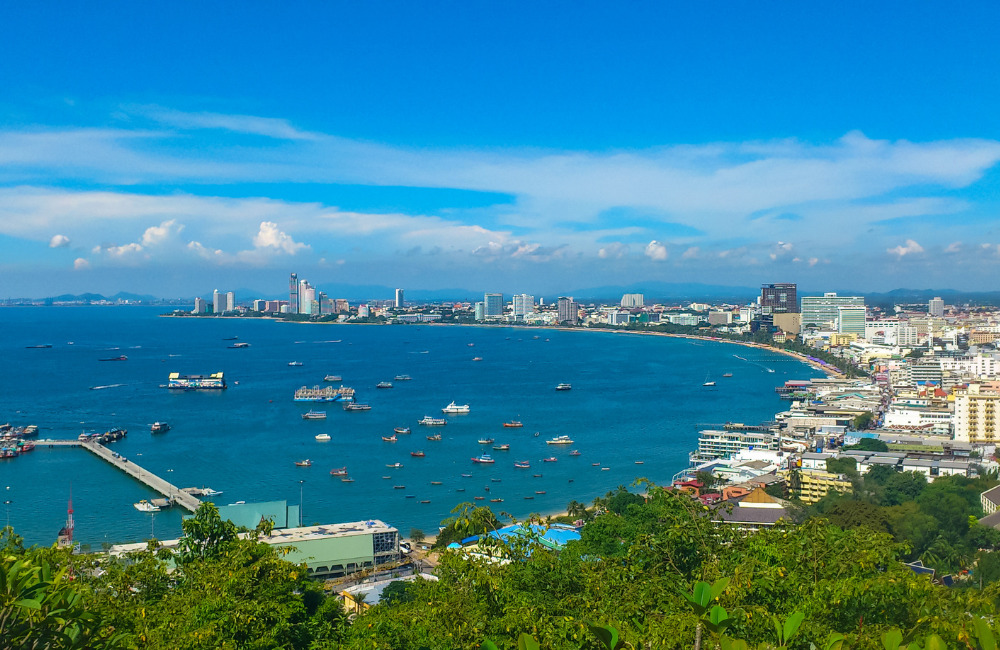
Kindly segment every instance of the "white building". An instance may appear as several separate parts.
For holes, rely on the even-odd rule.
[[[495,319],[499,319],[503,314],[503,294],[497,293],[486,293],[484,296],[484,317],[486,320]]]
[[[534,313],[534,296],[526,294],[515,294],[512,298],[512,311],[515,319],[523,319],[523,317],[530,315]]]
[[[400,309],[404,307],[404,290],[401,288],[396,288],[395,293],[394,308]]]
[[[866,310],[863,304],[860,306],[838,306],[837,312],[838,333],[845,334],[854,334],[859,338],[865,337],[866,315]]]
[[[236,309],[235,296],[234,292],[231,291],[226,293],[226,305],[225,310],[228,312],[234,311]]]
[[[939,297],[933,297],[928,304],[928,315],[932,317],[942,318],[944,315],[944,301]]]
[[[213,292],[213,313],[217,314],[221,313],[224,309],[224,295],[216,289]]]
[[[207,302],[203,298],[197,297],[194,300],[194,307],[191,313],[198,314],[203,314],[207,312]]]
[[[981,392],[980,384],[971,384],[967,390],[959,391],[955,398],[955,440],[962,442],[994,444],[1000,443],[1000,438],[997,434],[997,416],[1000,412],[1000,394]]]
[[[620,304],[621,308],[640,308],[644,306],[644,295],[640,293],[629,293],[622,296]]]
[[[801,310],[801,321],[803,329],[808,325],[816,325],[821,329],[832,328],[835,323],[839,322],[840,315],[839,308],[861,308],[863,313],[865,306],[864,298],[859,296],[838,296],[835,292],[826,293],[821,297],[804,297],[800,298]],[[855,333],[860,337],[864,337],[864,328],[863,324]]]

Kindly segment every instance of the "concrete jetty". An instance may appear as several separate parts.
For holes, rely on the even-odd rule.
[[[167,500],[177,504],[191,512],[195,512],[202,502],[189,492],[181,489],[131,461],[123,457],[97,442],[73,440],[38,440],[36,446],[82,447],[117,468],[164,496]]]

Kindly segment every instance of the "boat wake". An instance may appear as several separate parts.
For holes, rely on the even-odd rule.
[[[116,383],[118,384],[104,385],[90,387],[90,390],[99,390],[120,387],[126,385],[122,383]]]

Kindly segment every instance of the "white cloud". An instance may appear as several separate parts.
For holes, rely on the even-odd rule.
[[[74,270],[86,270],[90,268],[90,262],[84,258],[78,258],[74,260]]]
[[[620,259],[628,255],[630,251],[629,245],[615,242],[602,247],[598,251],[598,257],[602,259]]]
[[[172,219],[163,222],[158,226],[154,226],[147,228],[143,234],[141,241],[143,246],[154,246],[162,243],[168,240],[169,238],[183,230],[183,225],[177,225],[176,220]]]
[[[264,136],[278,139],[297,140],[314,140],[321,136],[296,129],[286,119],[230,114],[223,114],[207,112],[187,112],[156,106],[141,106],[137,107],[127,107],[158,122],[183,129],[219,129],[241,133]]]
[[[911,239],[907,239],[904,245],[900,245],[896,247],[887,249],[888,253],[895,255],[900,259],[909,254],[916,254],[924,252],[923,246]]]
[[[701,251],[700,247],[696,246],[687,248],[680,258],[684,259],[699,259]]]
[[[809,266],[812,267],[819,263],[819,258],[815,257],[811,257],[808,261]]]
[[[288,235],[280,230],[275,222],[265,221],[260,223],[259,230],[253,239],[254,246],[258,249],[272,249],[284,252],[290,255],[294,255],[302,250],[309,249],[308,245],[296,242]]]
[[[668,252],[665,245],[653,239],[645,248],[644,254],[651,259],[655,261],[662,261],[666,260],[668,256]]]
[[[67,247],[70,243],[70,239],[64,235],[59,234],[52,237],[49,243],[49,248],[54,248]]]
[[[959,240],[948,245],[944,250],[945,253],[959,253],[962,249],[962,244]]]

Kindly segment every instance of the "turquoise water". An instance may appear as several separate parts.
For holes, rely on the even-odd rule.
[[[686,466],[687,454],[696,444],[698,423],[760,422],[783,407],[772,388],[786,380],[813,377],[818,372],[790,357],[728,344],[618,333],[487,327],[312,325],[251,320],[161,318],[162,308],[61,307],[0,309],[0,353],[6,362],[0,381],[0,421],[40,426],[40,438],[74,438],[80,433],[126,427],[130,435],[110,447],[178,486],[209,486],[225,493],[216,502],[284,500],[298,504],[301,487],[305,523],[380,518],[407,534],[412,526],[431,532],[457,503],[485,495],[478,503],[519,516],[560,511],[572,498],[584,502],[642,476],[664,483]],[[64,520],[71,488],[78,541],[96,544],[178,536],[182,510],[146,515],[135,510],[131,503],[160,496],[80,448],[39,448],[14,460],[0,461],[0,486],[10,501],[10,523],[31,543],[50,544]],[[345,413],[335,404],[293,403],[293,391],[302,386],[322,385],[325,374],[339,374],[373,410]],[[230,389],[216,392],[173,392],[161,387],[173,370],[188,375],[224,371]],[[449,415],[446,427],[417,426],[424,414],[438,417],[451,400],[472,406],[469,415]],[[413,433],[392,444],[380,440],[397,426],[409,426]],[[413,379],[379,391],[375,383],[408,373]],[[301,413],[316,408],[329,412],[326,421],[302,421]],[[507,453],[479,445],[480,437],[511,444]],[[566,447],[545,445],[545,439],[567,434],[576,442]],[[157,420],[170,422],[172,431],[153,436],[148,425]],[[329,468],[347,466],[354,483],[329,476]],[[498,459],[494,465],[474,465],[470,459],[485,451]],[[229,350],[232,335],[252,346]],[[502,428],[503,421],[522,420],[523,429]],[[513,468],[514,460],[530,460],[531,470]],[[313,467],[295,467],[294,460],[312,459]],[[572,383],[571,391],[555,392],[560,381]],[[707,376],[719,384],[715,390],[702,387]],[[317,433],[329,433],[331,442],[316,442]],[[442,442],[427,441],[425,435],[442,433]],[[127,361],[99,360],[125,353]],[[53,344],[51,349],[25,349],[36,344]],[[384,465],[397,462],[405,467],[391,470]]]

